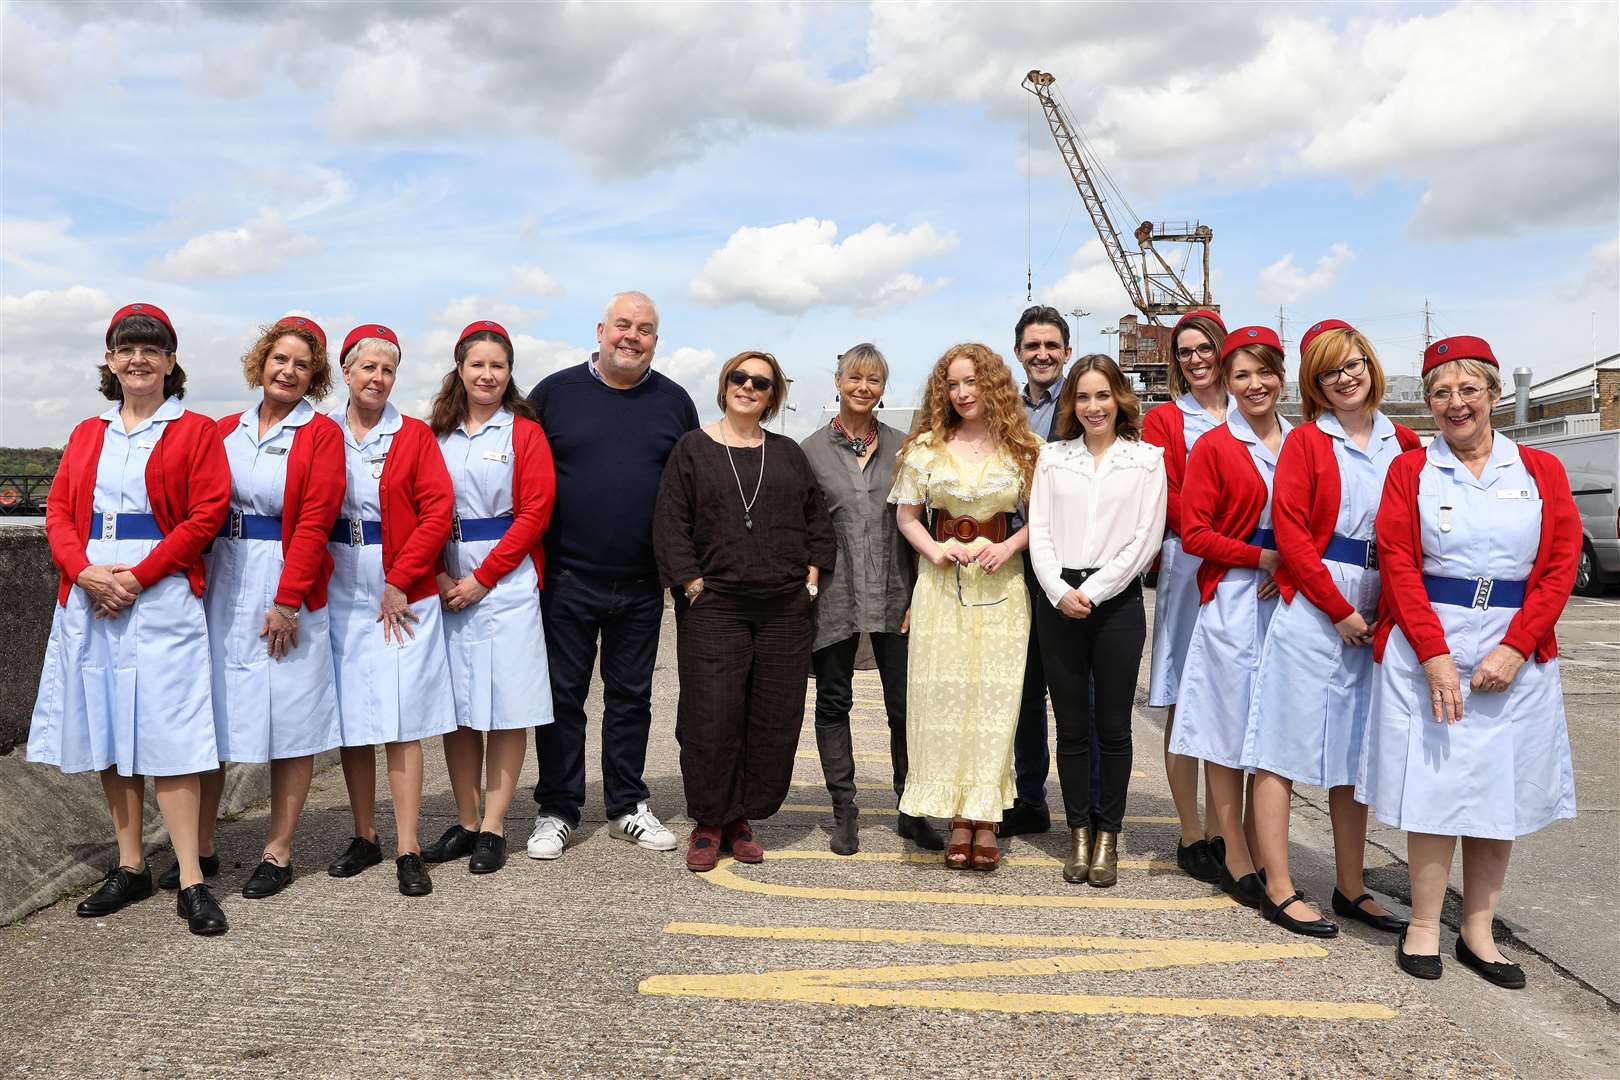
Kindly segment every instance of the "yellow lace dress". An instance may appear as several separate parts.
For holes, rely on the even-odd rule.
[[[1012,746],[1019,710],[1030,624],[1030,608],[1020,552],[991,574],[975,564],[960,567],[960,598],[956,568],[941,569],[922,558],[912,597],[906,730],[909,770],[899,811],[911,815],[998,821],[1014,801]],[[969,462],[924,435],[900,458],[890,503],[922,506],[983,520],[1017,508],[1021,480],[1016,464],[1001,450],[979,463]],[[951,538],[943,544],[977,551],[990,543],[981,537],[965,545]]]

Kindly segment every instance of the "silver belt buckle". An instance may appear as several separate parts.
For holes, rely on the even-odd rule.
[[[242,512],[238,511],[232,511],[230,516],[229,531],[229,538],[233,540],[240,540],[243,536],[243,526],[244,516]]]
[[[116,541],[116,513],[101,513],[101,532],[100,539],[104,541]]]
[[[454,514],[452,518],[451,538],[453,542],[459,543],[463,542],[462,539],[461,520],[459,514]]]
[[[1491,579],[1477,578],[1473,607],[1480,610],[1486,610],[1489,605],[1489,601],[1495,582]]]
[[[1367,542],[1366,553],[1364,561],[1364,568],[1371,570],[1378,570],[1378,558],[1376,544],[1376,540],[1370,539]]]
[[[364,538],[363,523],[361,519],[355,518],[349,519],[349,542],[350,546],[355,547],[363,546],[364,542]]]

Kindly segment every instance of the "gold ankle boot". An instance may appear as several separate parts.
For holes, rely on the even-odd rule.
[[[1117,883],[1117,862],[1119,833],[1098,831],[1096,841],[1096,846],[1090,864],[1088,878],[1090,884],[1095,887],[1111,887]]]
[[[1064,880],[1072,884],[1078,884],[1087,882],[1091,864],[1091,831],[1089,827],[1071,828],[1071,850],[1062,870]]]

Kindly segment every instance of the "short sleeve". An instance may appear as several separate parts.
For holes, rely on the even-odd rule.
[[[899,456],[896,467],[896,479],[887,501],[897,505],[926,505],[928,501],[928,486],[934,458],[932,448],[919,441],[914,443]]]

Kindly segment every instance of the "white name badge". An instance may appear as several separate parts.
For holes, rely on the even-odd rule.
[[[149,450],[155,448],[156,444],[156,439],[149,439],[145,440],[137,440],[136,447],[143,450]]]
[[[272,447],[265,448],[264,452],[273,455],[284,455],[288,453],[288,447],[274,446]]]
[[[509,462],[509,455],[504,452],[489,451],[483,454],[483,460],[505,464]]]
[[[1503,489],[1496,492],[1496,498],[1506,500],[1530,500],[1534,498],[1534,492],[1529,489]]]

